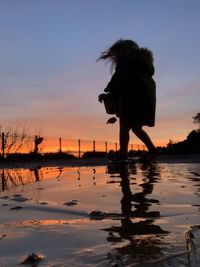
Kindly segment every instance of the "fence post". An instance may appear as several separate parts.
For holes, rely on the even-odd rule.
[[[5,136],[3,131],[2,133],[2,157],[4,160],[5,156]]]
[[[105,151],[107,155],[108,151],[107,140],[105,143]]]
[[[82,140],[78,139],[78,156],[80,159],[81,155],[81,141]]]
[[[59,151],[61,154],[62,150],[62,140],[60,136],[59,141]]]
[[[1,173],[2,187],[2,191],[5,191],[6,189],[6,185],[5,172],[3,168]]]
[[[93,142],[93,152],[97,151],[96,150],[96,147],[95,140]]]
[[[117,143],[115,143],[115,149],[117,153]]]
[[[35,135],[34,142],[34,153],[37,154],[38,152],[38,148],[37,141],[38,137],[39,136]]]

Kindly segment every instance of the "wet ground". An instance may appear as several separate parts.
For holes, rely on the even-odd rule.
[[[58,267],[71,266],[160,266],[200,266],[199,255],[198,257],[200,238],[199,230],[200,218],[200,164],[178,163],[156,163],[145,165],[137,164],[71,168],[54,167],[34,169],[10,169],[0,170],[1,175],[0,204],[0,267],[8,267],[17,266],[26,259],[29,254],[36,253],[39,257],[38,266]]]

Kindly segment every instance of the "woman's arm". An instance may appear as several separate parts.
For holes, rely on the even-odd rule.
[[[112,77],[106,88],[104,90],[105,92],[109,92],[114,94],[118,94],[121,90],[122,86],[123,76],[121,71],[119,67],[117,65],[115,72]]]

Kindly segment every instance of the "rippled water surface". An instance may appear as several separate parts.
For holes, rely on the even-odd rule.
[[[138,164],[128,165],[110,165],[102,167],[62,168],[44,168],[28,170],[24,169],[8,170],[0,170],[0,210],[0,267],[9,267],[16,266],[32,253],[36,253],[44,257],[37,266],[116,266],[200,266],[199,255],[200,236],[199,232],[200,216],[200,164],[156,164],[146,166]]]

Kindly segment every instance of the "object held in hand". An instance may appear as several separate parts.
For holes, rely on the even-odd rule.
[[[106,93],[108,94],[100,94],[99,96],[99,100],[100,102],[104,102],[105,109],[107,114],[116,114],[117,112],[116,101],[112,94],[110,93]]]
[[[116,117],[111,117],[111,118],[107,120],[107,124],[113,124],[117,121]]]

